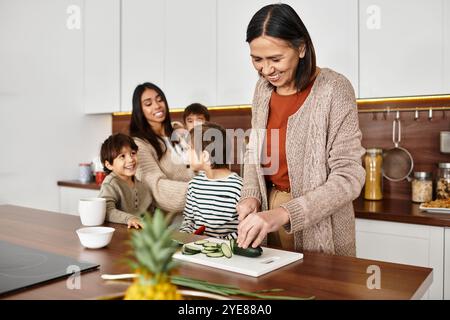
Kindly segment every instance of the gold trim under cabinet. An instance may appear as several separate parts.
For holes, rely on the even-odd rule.
[[[232,105],[228,106],[207,106],[207,107],[209,111],[218,110],[236,110],[251,109],[251,105]],[[174,109],[170,109],[170,113],[180,113],[184,112],[184,108],[172,108]],[[120,116],[131,115],[131,112],[114,112],[113,115],[116,116]]]
[[[404,111],[427,111],[431,109],[438,111],[438,110],[443,111],[450,110],[450,95],[432,95],[430,96],[421,96],[401,97],[379,98],[372,98],[356,99],[357,105],[360,113]],[[378,104],[399,103],[397,102],[406,103],[421,102],[426,103],[430,101],[439,102],[448,102],[449,106],[435,107],[400,107],[372,108],[364,107],[368,105],[372,106]],[[216,110],[240,110],[251,109],[251,105],[230,105],[226,106],[209,106],[207,109],[211,111]],[[131,112],[114,112],[113,116],[124,116],[131,115]],[[184,108],[175,108],[170,110],[171,113],[180,113],[184,112]]]

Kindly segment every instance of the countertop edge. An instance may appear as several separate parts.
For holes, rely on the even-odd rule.
[[[450,228],[450,215],[426,213],[421,213],[409,200],[391,199],[385,199],[377,201],[366,201],[360,197],[353,201],[353,205],[356,218],[381,221],[385,221],[441,227],[445,227]],[[56,182],[59,187],[66,187],[93,190],[100,190],[100,185],[98,185],[94,182],[84,183],[78,180],[61,180]],[[374,204],[382,207],[371,210],[365,210],[366,204]]]
[[[96,190],[100,190],[100,185],[97,185],[95,182],[83,183],[81,181],[77,180],[59,180],[61,181],[57,181],[57,185],[61,187],[67,187],[85,189]]]

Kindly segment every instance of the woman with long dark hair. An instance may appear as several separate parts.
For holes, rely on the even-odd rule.
[[[355,94],[352,85],[344,76],[330,69],[317,67],[314,47],[310,36],[304,24],[293,8],[285,4],[274,4],[263,7],[252,18],[247,29],[247,41],[250,47],[252,62],[260,77],[255,90],[252,108],[252,131],[244,165],[244,184],[237,210],[239,215],[238,244],[243,247],[256,246],[265,241],[272,245],[290,250],[323,252],[330,254],[355,256],[356,252],[355,245],[355,223],[352,202],[359,194],[364,183],[365,172],[361,164],[362,149]]]
[[[164,93],[159,87],[152,83],[147,82],[137,86],[133,95],[133,105],[131,121],[129,131],[139,148],[138,156],[139,162],[139,166],[136,175],[137,178],[145,183],[150,187],[157,207],[160,208],[170,214],[177,214],[183,211],[185,203],[185,197],[188,185],[188,181],[192,178],[193,172],[187,168],[180,155],[177,154],[177,142],[172,140],[173,130],[167,100]]]

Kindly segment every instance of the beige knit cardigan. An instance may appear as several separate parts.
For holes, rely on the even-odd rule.
[[[161,209],[169,214],[181,214],[184,208],[188,182],[193,176],[193,171],[187,168],[185,164],[177,163],[172,160],[172,149],[168,148],[160,160],[158,159],[156,151],[150,143],[139,138],[133,138],[138,147],[138,168],[136,173],[136,177],[143,182],[150,188],[156,207]]]
[[[352,85],[344,76],[324,67],[318,75],[309,94],[302,107],[288,119],[286,138],[286,154],[291,191],[293,199],[281,206],[289,212],[290,222],[284,226],[288,233],[294,233],[295,249],[300,252],[309,251],[331,254],[352,256],[356,255],[354,214],[352,202],[359,195],[365,180],[365,171],[361,164],[361,158],[365,151],[361,144],[362,135],[359,126],[355,95]],[[264,130],[267,124],[270,97],[273,89],[268,86],[268,82],[261,77],[256,86],[252,108],[252,131],[246,152],[244,168],[244,185],[240,201],[250,197],[256,198],[260,201],[262,210],[268,210],[267,190],[260,159],[264,137]]]

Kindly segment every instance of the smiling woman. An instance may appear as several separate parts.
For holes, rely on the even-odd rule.
[[[193,175],[192,171],[186,167],[182,160],[182,156],[178,154],[177,142],[171,139],[174,131],[172,125],[167,100],[164,93],[159,87],[152,83],[147,82],[137,86],[133,95],[133,106],[130,127],[130,134],[134,139],[139,148],[138,155],[139,164],[136,175],[143,182],[151,189],[156,206],[161,209],[170,214],[177,214],[183,211],[188,182]]]
[[[288,4],[274,4],[263,7],[252,18],[246,31],[253,65],[260,76],[254,95],[252,106],[252,133],[245,159],[244,172],[244,185],[237,211],[239,215],[238,244],[244,248],[251,246],[256,247],[266,239],[270,245],[292,250],[324,252],[330,254],[355,256],[355,226],[352,202],[359,194],[364,183],[365,173],[360,161],[364,151],[361,145],[361,133],[359,129],[355,93],[349,81],[342,75],[329,69],[317,67],[314,47],[308,31],[299,16]]]

